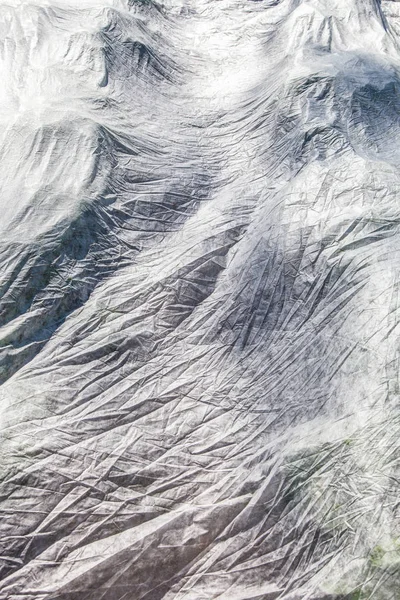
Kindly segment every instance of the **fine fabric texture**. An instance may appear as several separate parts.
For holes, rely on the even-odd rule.
[[[0,0],[0,600],[400,600],[400,0]]]

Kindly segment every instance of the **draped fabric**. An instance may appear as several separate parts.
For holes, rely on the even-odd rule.
[[[390,0],[167,0],[0,0],[0,600],[398,600],[400,587],[399,414],[400,220],[400,2]]]

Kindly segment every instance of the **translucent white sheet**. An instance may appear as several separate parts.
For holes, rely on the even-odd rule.
[[[1,427],[0,546],[0,600],[399,600],[400,587],[399,444],[400,188],[400,2],[369,0],[171,0],[160,5],[150,0],[76,0],[65,2],[2,2],[0,6],[0,423]]]

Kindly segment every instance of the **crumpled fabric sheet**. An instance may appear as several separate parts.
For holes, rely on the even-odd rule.
[[[391,0],[170,0],[0,0],[0,154],[1,422],[0,553],[0,600],[398,600],[400,596],[399,436],[400,176],[400,2]]]

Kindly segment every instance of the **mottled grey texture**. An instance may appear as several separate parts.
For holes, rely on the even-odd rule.
[[[1,486],[0,491],[0,600],[398,600],[400,591],[399,439],[400,179],[400,2],[371,0],[169,0],[160,5],[150,0],[43,0],[23,2],[2,0],[0,7],[0,185],[0,345]]]

